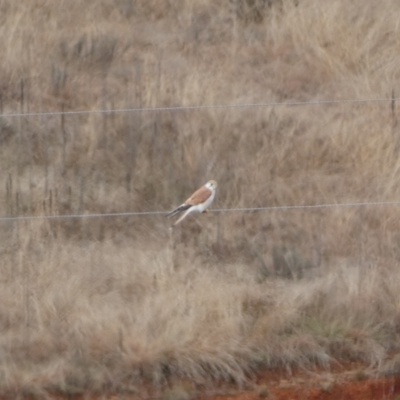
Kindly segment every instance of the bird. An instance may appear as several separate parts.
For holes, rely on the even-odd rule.
[[[215,197],[217,185],[217,183],[215,180],[211,180],[197,190],[182,204],[167,215],[168,217],[172,217],[178,214],[184,212],[172,226],[176,226],[178,224],[191,213],[203,213],[208,212],[207,208],[211,205]]]

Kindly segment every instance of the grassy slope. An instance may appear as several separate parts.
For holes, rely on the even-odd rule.
[[[1,223],[0,336],[0,390],[41,392],[52,387],[70,391],[131,387],[147,379],[162,385],[169,376],[186,376],[199,384],[210,378],[244,380],[246,374],[259,366],[326,366],[335,358],[361,359],[382,369],[387,356],[398,350],[400,320],[398,207],[365,207],[313,211],[299,210],[244,214],[213,214],[190,219],[170,236],[164,217]],[[50,0],[16,1],[1,1],[1,106],[4,113],[115,108],[246,103],[251,102],[389,97],[399,91],[398,7],[397,1],[314,1],[308,0],[275,2],[255,12],[244,3],[215,5],[211,0],[167,2],[118,0],[55,2]],[[194,110],[182,112],[97,114],[19,118],[3,117],[0,121],[0,206],[2,215],[169,210],[195,187],[212,177],[221,183],[215,207],[248,207],[399,199],[399,129],[396,110],[387,102],[317,106]],[[303,271],[306,280],[284,279]]]

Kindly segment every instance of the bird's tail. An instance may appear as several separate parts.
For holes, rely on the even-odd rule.
[[[178,219],[172,226],[173,227],[180,223],[192,210],[193,212],[192,208],[188,208]]]
[[[179,213],[189,209],[191,206],[192,205],[182,204],[174,210],[168,214],[167,213],[167,217],[172,217],[178,214]]]

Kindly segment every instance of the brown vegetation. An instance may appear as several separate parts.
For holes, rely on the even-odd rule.
[[[157,112],[151,111],[11,117],[6,114],[65,111],[366,98],[389,98],[400,93],[399,4],[394,0],[275,1],[147,0],[58,1],[46,0],[0,1],[0,46],[2,57],[0,72],[0,106],[4,115],[0,120],[0,204],[2,216],[44,215],[169,210],[210,177],[220,182],[215,207],[227,208],[400,200],[400,131],[396,101],[283,107],[215,108]],[[260,367],[328,367],[339,360],[361,360],[381,372],[396,373],[387,361],[398,352],[400,328],[399,206],[367,206],[350,208],[274,210],[249,213],[214,213],[191,218],[170,234],[169,223],[163,215],[131,217],[0,222],[1,254],[0,301],[0,391],[39,394],[56,389],[66,392],[133,390],[144,381],[163,387],[175,377],[188,378],[195,385],[209,385],[215,378],[243,383]]]

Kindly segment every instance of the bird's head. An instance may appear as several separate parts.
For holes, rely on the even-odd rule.
[[[205,186],[209,189],[214,191],[215,189],[216,191],[217,186],[218,186],[216,181],[215,180],[211,180],[207,182]]]

